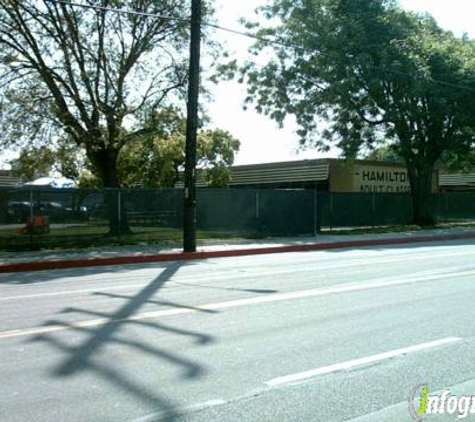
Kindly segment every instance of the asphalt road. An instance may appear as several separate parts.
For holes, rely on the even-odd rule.
[[[409,421],[408,396],[417,385],[427,384],[433,393],[450,387],[453,393],[475,395],[475,241],[453,242],[218,259],[0,275],[0,421],[4,422],[199,421],[351,421],[356,422]],[[427,415],[427,421],[457,420],[456,415]]]

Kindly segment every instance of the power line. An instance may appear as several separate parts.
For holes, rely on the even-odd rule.
[[[294,43],[284,42],[278,40],[274,40],[246,32],[241,31],[220,26],[215,24],[207,23],[203,23],[203,25],[227,32],[233,34],[252,38],[265,43],[291,48],[309,53],[315,55],[339,58],[333,54],[307,48],[298,45]],[[425,80],[426,78],[405,72],[400,71],[393,69],[389,69],[382,66],[367,64],[368,67],[397,75],[411,78],[417,80]],[[463,85],[456,84],[438,79],[432,78],[432,81],[441,85],[444,85],[448,87],[467,90],[475,92],[475,88]]]
[[[78,7],[88,9],[98,10],[106,12],[110,12],[122,14],[134,15],[157,18],[164,20],[172,21],[176,21],[186,23],[190,23],[190,19],[180,18],[168,15],[164,15],[153,13],[134,11],[121,9],[102,6],[82,4],[64,0],[45,0],[52,3],[53,3],[71,6],[72,7]]]
[[[272,45],[276,45],[306,52],[310,54],[338,58],[333,54],[320,51],[300,46],[294,43],[285,42],[275,39],[271,39],[247,32],[225,27],[220,25],[208,22],[202,22],[202,25],[208,27],[236,35],[246,37]],[[153,13],[141,12],[94,5],[87,5],[64,0],[45,0],[54,3],[68,5],[74,7],[78,7],[98,10],[115,13],[137,15],[148,17],[152,17],[165,20],[176,21],[189,24],[191,19],[180,18],[168,15],[164,15]],[[368,67],[384,72],[405,77],[416,80],[427,80],[422,76],[418,76],[410,73],[375,65],[367,64]],[[470,87],[432,78],[432,82],[452,88],[461,89],[475,92],[475,88]]]
[[[253,34],[230,28],[225,27],[215,24],[211,23],[203,22],[203,25],[209,27],[216,29],[236,35],[244,36],[268,43],[277,44],[284,46],[288,45],[287,44],[279,41],[277,40],[273,40]]]

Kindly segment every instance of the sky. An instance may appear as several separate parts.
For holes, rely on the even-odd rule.
[[[236,157],[235,164],[245,164],[284,161],[326,157],[337,157],[340,153],[335,148],[326,154],[319,153],[314,150],[299,151],[298,137],[295,133],[297,128],[291,118],[283,128],[278,128],[276,124],[268,118],[257,113],[250,108],[246,111],[242,110],[245,96],[245,87],[235,82],[225,82],[213,87],[214,101],[206,105],[212,120],[212,126],[228,130],[241,141],[241,148]],[[434,16],[443,28],[453,31],[457,36],[467,32],[471,37],[475,37],[475,0],[399,0],[404,8],[421,12],[427,12]],[[258,17],[254,12],[259,5],[266,4],[267,0],[215,0],[219,24],[223,26],[243,30],[237,20],[241,17],[252,19]],[[252,41],[245,37],[222,32],[219,38],[233,54],[238,59],[245,59],[247,50]],[[8,168],[7,161],[13,158],[11,154],[7,154],[0,157],[0,168]]]
[[[236,82],[221,83],[213,89],[215,103],[207,105],[214,126],[228,130],[241,141],[241,148],[236,157],[235,164],[246,164],[329,157],[337,157],[340,153],[335,148],[326,154],[319,153],[314,150],[299,151],[298,145],[298,138],[295,133],[296,127],[291,120],[281,129],[277,127],[276,123],[250,109],[244,111],[242,106],[245,95],[245,88]],[[401,0],[401,4],[404,9],[430,13],[444,29],[453,31],[457,36],[466,33],[475,38],[475,0]],[[237,21],[239,17],[251,18],[256,17],[254,10],[260,5],[266,4],[266,0],[216,0],[217,8],[217,17],[220,25],[243,30]],[[219,40],[225,43],[228,49],[234,52],[234,56],[239,59],[245,58],[250,41],[244,37],[223,33]]]

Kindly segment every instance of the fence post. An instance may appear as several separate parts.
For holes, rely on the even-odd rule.
[[[373,191],[372,196],[372,207],[371,220],[372,228],[376,227],[375,226],[375,221],[376,209],[375,198],[375,194]]]
[[[260,192],[258,191],[256,191],[255,200],[255,215],[257,228],[257,232],[260,234],[261,233],[260,214]]]
[[[122,218],[121,211],[121,190],[119,189],[117,189],[117,193],[118,209],[118,215],[117,213],[118,219],[118,239],[120,243],[121,237],[121,222]]]
[[[29,194],[29,203],[30,213],[29,222],[27,222],[27,230],[29,231],[30,237],[30,244],[33,245],[33,222],[34,218],[33,201],[33,190],[31,186],[30,185]]]
[[[319,233],[320,233],[321,229],[320,224],[319,205],[318,200],[318,193],[316,188],[314,188],[313,208],[314,220],[314,233],[315,235]]]
[[[329,227],[330,231],[332,231],[333,221],[333,215],[332,217],[333,211],[333,193],[331,192],[329,192]]]
[[[444,211],[445,223],[448,223],[449,220],[448,215],[448,194],[446,193],[443,194],[444,200]]]

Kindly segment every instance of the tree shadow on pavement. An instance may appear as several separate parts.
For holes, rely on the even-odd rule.
[[[169,279],[174,276],[184,263],[175,262],[167,265],[158,277],[133,296],[109,296],[113,299],[125,299],[123,305],[111,313],[107,313],[70,307],[63,309],[62,313],[75,313],[96,317],[91,325],[57,320],[47,321],[43,326],[48,327],[52,326],[79,333],[86,338],[77,345],[70,345],[71,340],[51,333],[37,335],[31,340],[44,342],[59,350],[65,355],[64,359],[52,369],[50,375],[59,379],[71,378],[84,372],[91,373],[156,412],[165,415],[165,420],[174,421],[178,415],[178,406],[162,394],[157,393],[158,382],[152,389],[143,383],[138,382],[138,377],[127,375],[126,370],[109,359],[105,362],[101,359],[97,359],[103,349],[112,345],[120,347],[120,353],[127,357],[130,349],[141,358],[147,356],[157,360],[153,365],[171,364],[181,369],[182,379],[195,380],[205,375],[206,369],[199,363],[166,350],[145,340],[143,336],[136,334],[136,328],[154,330],[153,340],[157,340],[156,331],[175,335],[191,337],[195,344],[203,346],[214,342],[214,337],[205,334],[156,322],[156,317],[137,319],[137,314],[146,303],[184,311],[213,313],[217,312],[171,302],[152,299]],[[137,364],[127,359],[128,370],[132,366],[140,372],[143,368],[135,368]],[[133,328],[135,335],[124,335],[124,328]]]

